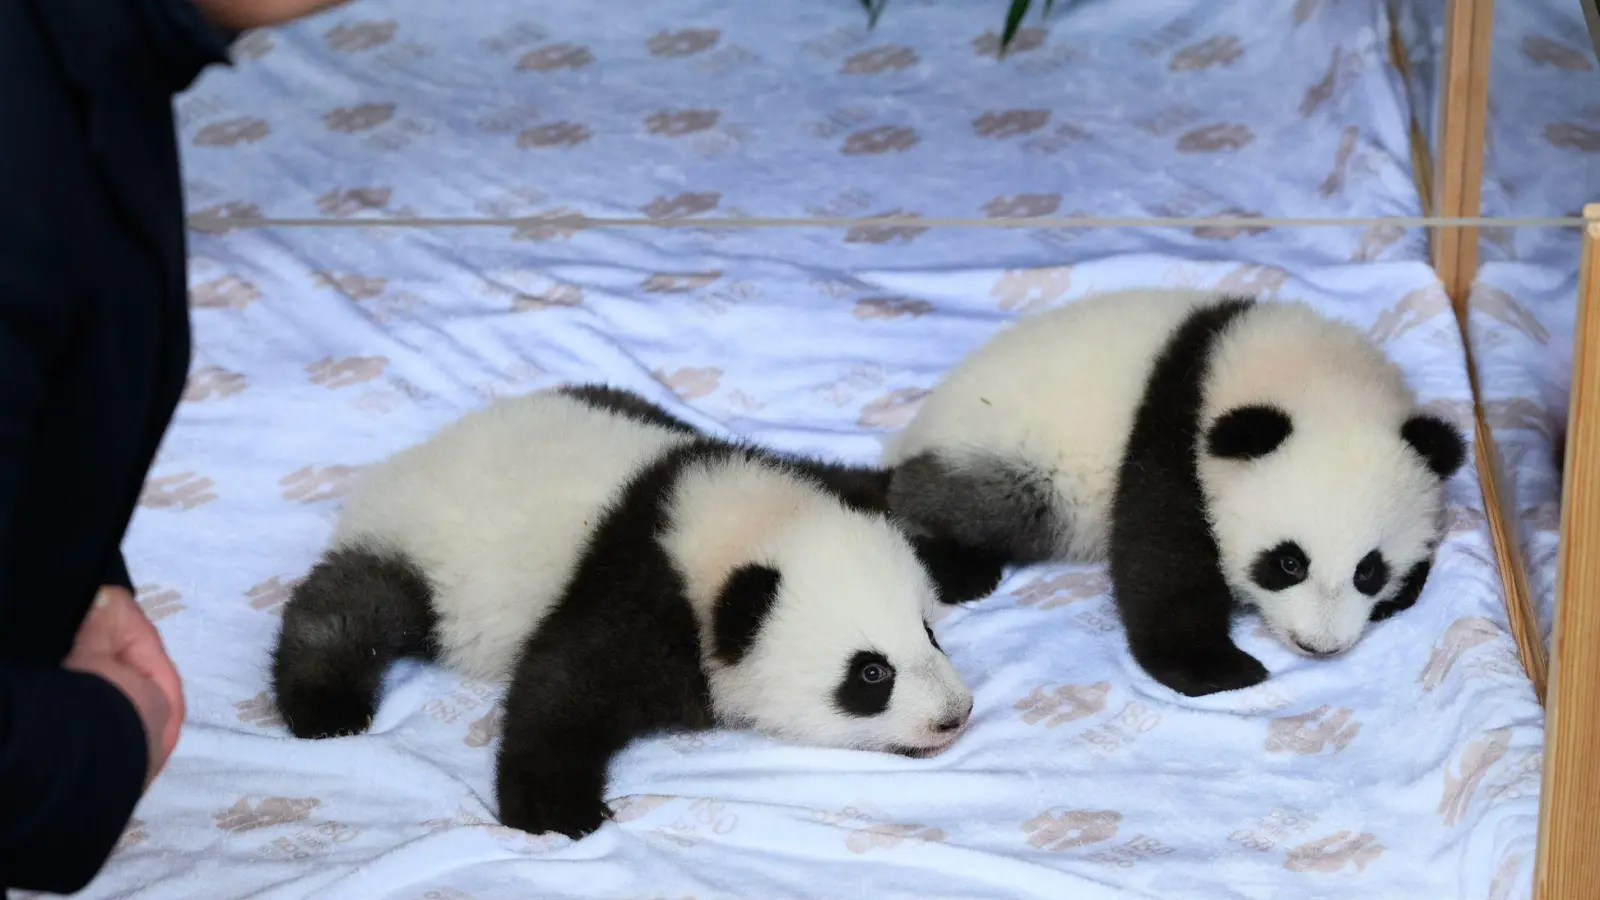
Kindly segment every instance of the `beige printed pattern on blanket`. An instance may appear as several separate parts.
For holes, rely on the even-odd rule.
[[[1113,700],[1111,682],[1035,685],[1012,704],[1023,723],[1046,729],[1075,728],[1074,741],[1098,756],[1125,753],[1162,718],[1144,703]],[[1278,812],[1229,838],[1246,853],[1271,848],[1286,871],[1319,876],[1354,875],[1376,863],[1385,851],[1384,842],[1372,833],[1340,827],[1311,832],[1286,828],[1280,821],[1299,821],[1299,813]],[[1091,860],[1123,869],[1163,857],[1174,849],[1157,835],[1121,833],[1124,813],[1101,809],[1055,809],[1038,813],[1023,823],[1024,844],[1049,853],[1079,852],[1104,845]],[[358,833],[338,823],[314,821],[315,797],[242,797],[217,816],[218,828],[235,835],[276,828],[263,853],[296,856],[318,853]],[[622,799],[614,819],[620,823],[652,821],[647,833],[656,845],[683,850],[737,829],[739,816],[713,801],[685,801],[652,795]],[[1263,747],[1269,753],[1309,756],[1345,751],[1363,728],[1351,709],[1324,706],[1269,721]],[[467,749],[488,750],[496,742],[504,713],[490,687],[466,685],[428,699],[420,709],[430,720],[455,728]],[[1439,812],[1447,824],[1462,818],[1475,793],[1516,791],[1514,777],[1491,778],[1490,770],[1506,755],[1502,737],[1492,734],[1468,747],[1455,772],[1446,777]],[[945,841],[945,831],[862,808],[847,808],[828,820],[842,828],[845,849],[856,855],[893,851],[905,844]],[[886,429],[902,426],[925,392],[921,387],[888,387],[880,370],[868,368],[826,390],[856,408],[863,424]],[[1104,596],[1110,587],[1102,569],[1042,573],[1014,591],[1015,607],[1049,613],[1077,608]],[[1009,270],[996,276],[991,294],[997,306],[1015,311],[1065,302],[1073,290],[1072,269]],[[1436,688],[1472,649],[1503,638],[1501,629],[1482,617],[1461,618],[1443,636],[1420,680],[1425,691]],[[318,461],[299,467],[280,480],[281,499],[292,504],[334,503],[360,466]],[[308,382],[334,393],[383,378],[392,361],[380,355],[325,356],[303,367]],[[849,284],[838,299],[859,320],[890,327],[935,313],[935,303],[912,296],[853,296]],[[1446,310],[1432,290],[1407,293],[1377,319],[1373,335],[1388,342],[1424,326]],[[687,403],[705,403],[730,390],[722,367],[691,364],[659,368],[653,376]],[[154,482],[147,506],[179,509],[216,498],[215,483],[193,473],[178,473]],[[232,402],[242,395],[248,379],[219,366],[202,366],[191,377],[189,402]],[[723,280],[723,273],[655,273],[639,284],[644,291],[669,296],[691,295]],[[314,278],[355,304],[369,302],[390,288],[384,278],[318,273]],[[279,613],[292,585],[292,578],[277,574],[246,591],[246,605],[265,613]],[[261,692],[234,704],[240,725],[273,730],[282,724],[268,694]],[[168,616],[184,609],[177,592],[151,584],[139,596],[154,615]],[[125,839],[129,847],[150,839],[148,826],[141,822]],[[534,852],[546,852],[547,840],[527,845]],[[238,312],[238,306],[221,302],[212,308]]]
[[[710,898],[738,856],[790,893],[904,892],[1015,896],[999,865],[1023,866],[1041,894],[1086,897],[1095,884],[1146,892],[1178,873],[1200,893],[1248,882],[1285,895],[1382,895],[1404,881],[1459,900],[1519,900],[1529,845],[1515,826],[1536,789],[1537,742],[1514,716],[1523,698],[1492,602],[1492,565],[1469,472],[1451,491],[1436,589],[1414,610],[1372,630],[1371,656],[1323,663],[1278,656],[1248,622],[1236,634],[1275,674],[1259,689],[1191,704],[1156,692],[1128,657],[1103,566],[1013,571],[995,597],[931,615],[940,642],[975,686],[976,719],[953,752],[931,760],[796,748],[720,731],[669,735],[631,747],[611,775],[609,832],[584,845],[496,826],[492,767],[505,717],[498,686],[468,683],[426,663],[394,667],[375,734],[329,742],[289,741],[267,685],[267,654],[286,598],[314,560],[354,477],[367,465],[486,400],[581,378],[603,378],[759,440],[870,462],[884,433],[905,426],[939,375],[994,327],[1101,290],[1152,283],[1313,300],[1349,316],[1404,361],[1430,406],[1471,423],[1449,304],[1426,270],[1424,236],[1381,226],[1317,231],[1241,226],[1127,230],[932,227],[945,216],[1380,214],[1414,211],[1401,119],[1366,1],[1305,0],[1248,17],[1223,5],[1177,4],[1121,35],[1097,31],[1118,4],[1028,21],[1002,60],[995,15],[982,4],[908,5],[869,32],[853,4],[699,4],[662,0],[619,29],[554,7],[369,0],[235,45],[236,70],[212,73],[177,101],[193,232],[194,371],[128,542],[144,604],[193,678],[195,734],[140,810],[107,877],[106,892],[205,893],[171,864],[203,845],[239,892],[357,893],[380,877],[395,900],[489,900],[510,895]],[[236,229],[242,216],[397,220],[433,215],[525,218],[514,228]],[[905,223],[780,230],[703,227],[698,218],[740,216],[908,217]],[[1414,771],[1422,794],[1367,805],[1374,757]],[[1531,141],[1579,154],[1596,122],[1574,112],[1532,130]],[[1538,335],[1516,294],[1479,314],[1501,333]],[[673,227],[581,230],[555,219],[576,214],[631,217]],[[1484,849],[1483,867],[1441,873],[1433,863],[1467,840]],[[1572,64],[1559,34],[1520,55],[1554,72]],[[1403,741],[1386,697],[1409,685],[1407,723],[1440,740]],[[1530,432],[1539,419],[1525,404],[1501,403],[1492,414]],[[1267,769],[1283,792],[1216,791]]]

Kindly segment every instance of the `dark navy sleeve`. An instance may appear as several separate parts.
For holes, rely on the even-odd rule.
[[[207,65],[227,63],[226,49],[239,37],[236,32],[216,26],[204,17],[192,0],[120,0],[128,4],[144,27],[150,56],[166,73],[165,83],[174,92],[184,90]],[[112,552],[100,577],[100,584],[120,586],[132,591],[133,584],[121,552]]]
[[[148,27],[151,58],[168,69],[171,87],[175,92],[185,89],[206,65],[227,62],[226,51],[237,35],[212,24],[191,0],[120,0],[132,5]]]
[[[84,548],[38,560],[22,539],[39,525],[38,515],[67,516],[68,510],[24,504],[40,474],[46,420],[59,419],[67,383],[82,388],[83,369],[62,362],[78,358],[108,318],[90,306],[87,277],[100,262],[77,219],[93,187],[112,174],[120,205],[114,214],[134,219],[129,226],[160,236],[181,231],[176,178],[148,170],[148,161],[165,162],[158,141],[154,149],[124,141],[95,156],[71,137],[112,127],[139,140],[170,137],[170,108],[159,100],[184,87],[207,63],[222,61],[223,39],[188,0],[0,0],[0,193],[7,201],[0,213],[0,897],[8,887],[69,895],[83,888],[100,872],[140,797],[149,761],[146,736],[134,706],[116,687],[101,678],[59,667],[96,580],[131,587],[116,541],[86,536]],[[160,269],[148,265],[127,274],[141,283],[105,296],[132,307],[164,292],[165,285],[142,283]],[[106,459],[147,442],[142,434],[117,435],[128,447],[94,443],[106,437],[86,421],[82,431]],[[123,498],[106,496],[104,510],[75,509],[69,514],[85,520],[122,518]],[[141,326],[156,319],[153,311],[118,319]],[[91,365],[116,366],[117,359],[89,357]],[[157,359],[154,350],[127,363]],[[92,158],[105,171],[95,172],[84,161]],[[62,441],[60,420],[50,439]]]
[[[133,592],[134,588],[122,554],[118,552],[113,552],[103,571],[99,580],[100,585],[119,586]]]
[[[114,686],[99,677],[60,668],[15,666],[0,661],[0,795],[5,801],[0,817],[0,886],[70,895],[84,888],[101,869],[138,802],[149,763],[146,736],[133,704]]]

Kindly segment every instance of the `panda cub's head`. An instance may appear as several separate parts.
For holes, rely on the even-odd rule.
[[[1442,529],[1443,483],[1465,463],[1465,444],[1455,426],[1417,407],[1400,371],[1365,335],[1293,303],[1258,307],[1221,341],[1202,414],[1198,470],[1225,577],[1238,600],[1258,609],[1269,630],[1291,650],[1313,657],[1336,656],[1357,644],[1368,623],[1411,605],[1424,585]]]
[[[1227,579],[1241,600],[1258,609],[1270,631],[1292,650],[1317,658],[1340,654],[1356,644],[1369,621],[1413,602],[1427,576],[1438,537],[1442,482],[1464,462],[1464,446],[1454,429],[1441,419],[1420,411],[1400,421],[1344,422],[1340,428],[1317,428],[1319,416],[1298,417],[1272,405],[1244,405],[1227,410],[1210,424],[1205,437],[1203,470],[1210,469],[1208,504]]]
[[[736,565],[724,580],[712,608],[709,680],[718,717],[743,723],[773,736],[817,745],[928,756],[945,750],[963,730],[974,706],[971,693],[937,642],[928,623],[937,603],[932,584],[904,537],[882,518],[838,509],[793,518],[760,542],[755,561]]]

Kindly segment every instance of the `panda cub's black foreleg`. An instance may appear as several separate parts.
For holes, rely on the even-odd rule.
[[[1177,692],[1192,697],[1245,688],[1264,681],[1269,674],[1259,661],[1236,646],[1229,633],[1236,602],[1221,570],[1220,552],[1205,516],[1203,499],[1192,463],[1180,456],[1183,441],[1133,441],[1121,468],[1112,508],[1109,561],[1114,597],[1133,658],[1152,678]]]
[[[614,673],[619,660],[608,660],[566,622],[547,620],[538,636],[525,649],[515,668],[506,694],[501,740],[497,754],[496,791],[501,824],[536,834],[554,832],[577,840],[599,828],[610,814],[604,799],[610,761],[634,736],[627,713],[629,695],[609,696],[619,685]],[[556,631],[576,638],[570,642],[548,640],[553,625]],[[574,619],[569,610],[562,609],[550,618]]]
[[[1229,632],[1236,603],[1222,571],[1220,550],[1210,527],[1197,462],[1204,383],[1212,347],[1226,325],[1250,306],[1248,301],[1231,300],[1194,312],[1177,331],[1154,363],[1124,449],[1112,504],[1109,562],[1113,593],[1133,656],[1152,678],[1181,694],[1197,696],[1249,687],[1265,680],[1269,674],[1260,662],[1234,645]]]
[[[1237,647],[1229,634],[1236,603],[1218,565],[1215,544],[1196,508],[1170,504],[1171,495],[1139,497],[1142,478],[1126,476],[1113,515],[1110,566],[1114,597],[1133,658],[1153,679],[1180,693],[1193,697],[1250,687],[1265,680],[1269,673],[1257,659]]]
[[[1113,511],[1109,567],[1113,585],[1113,594],[1133,658],[1152,678],[1175,691],[1192,697],[1249,687],[1265,680],[1269,673],[1257,659],[1237,647],[1229,634],[1236,602],[1219,566],[1218,552],[1193,491],[1179,489],[1182,481],[1156,467],[1124,467]]]
[[[359,547],[331,549],[294,588],[286,606],[271,664],[272,691],[279,712],[293,734],[302,738],[324,738],[364,732],[376,711],[383,674],[401,656],[433,657],[435,621],[431,588],[420,569],[402,554]]]
[[[1132,602],[1119,601],[1130,650],[1136,662],[1156,681],[1182,694],[1193,697],[1246,688],[1265,681],[1269,673],[1256,658],[1237,647],[1229,635],[1231,596],[1225,584],[1193,584],[1175,593],[1148,595],[1149,603],[1141,603],[1141,587],[1125,583],[1117,589],[1132,597]]]
[[[605,713],[597,711],[585,717],[572,709],[553,709],[524,693],[518,699],[508,695],[503,736],[497,759],[496,789],[500,821],[506,826],[537,834],[555,832],[576,840],[598,829],[611,814],[604,797],[610,760],[626,745],[615,722],[605,721]]]
[[[497,756],[496,789],[500,820],[505,825],[533,833],[557,832],[576,840],[599,828],[610,815],[605,797],[611,760],[634,740],[667,731],[711,728],[709,692],[701,667],[697,624],[687,604],[673,596],[681,588],[669,567],[653,572],[645,564],[618,576],[615,555],[597,553],[588,557],[573,580],[574,587],[525,644],[513,671],[505,699],[501,741]]]

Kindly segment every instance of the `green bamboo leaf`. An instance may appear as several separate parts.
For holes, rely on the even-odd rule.
[[[1003,59],[1006,52],[1031,4],[1031,0],[1012,0],[1001,37],[999,50],[997,56]]]
[[[868,13],[869,29],[875,28],[883,10],[889,0],[859,0],[860,5]]]

